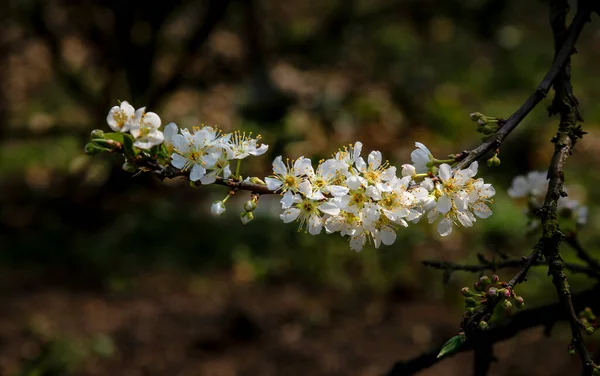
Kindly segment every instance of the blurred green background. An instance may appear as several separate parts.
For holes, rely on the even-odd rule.
[[[545,1],[490,0],[448,1],[333,0],[163,1],[6,1],[0,7],[0,276],[0,375],[17,375],[281,375],[380,375],[398,359],[407,359],[457,333],[463,305],[458,289],[473,282],[478,276],[454,273],[446,285],[440,272],[423,268],[421,261],[430,258],[476,264],[478,252],[491,260],[526,255],[536,239],[526,235],[524,210],[505,195],[513,176],[548,166],[558,119],[547,117],[548,98],[531,113],[501,149],[502,166],[490,170],[481,162],[480,174],[497,188],[492,217],[442,239],[426,222],[400,230],[395,245],[354,253],[343,238],[333,235],[311,236],[279,221],[277,198],[262,198],[255,221],[244,227],[238,217],[246,197],[242,194],[229,201],[226,215],[217,219],[210,217],[210,202],[227,194],[223,187],[191,188],[183,181],[160,182],[143,174],[134,177],[121,170],[122,160],[116,155],[85,156],[82,150],[92,128],[108,129],[105,120],[109,108],[121,99],[158,113],[164,121],[188,127],[202,123],[260,133],[270,148],[267,155],[243,162],[243,172],[255,176],[267,176],[274,156],[326,158],[343,145],[361,140],[366,152],[379,149],[392,164],[409,163],[415,140],[425,143],[438,158],[476,146],[481,138],[467,114],[476,111],[506,119],[533,92],[552,62],[553,44]],[[573,61],[573,83],[587,133],[568,162],[566,177],[571,196],[590,206],[589,222],[579,236],[588,251],[600,257],[597,172],[600,143],[600,31],[596,14],[581,35]],[[564,375],[577,361],[567,356],[568,333],[559,326],[549,340],[538,329],[495,347],[499,362],[493,365],[490,375]],[[555,299],[555,291],[541,268],[519,290],[530,307]],[[460,375],[471,373],[470,354],[463,354],[422,373]],[[571,276],[574,291],[588,288],[593,282],[578,274]],[[565,247],[565,260],[576,261],[572,251]],[[509,280],[514,272],[503,270],[500,279]],[[516,356],[525,350],[532,356],[526,361]]]

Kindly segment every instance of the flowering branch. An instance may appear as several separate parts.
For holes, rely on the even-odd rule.
[[[564,42],[555,57],[553,63],[534,93],[507,119],[493,136],[476,148],[470,151],[464,152],[461,156],[461,160],[455,168],[464,168],[480,158],[488,152],[498,148],[504,140],[520,123],[539,102],[546,97],[556,78],[560,73],[564,65],[569,61],[570,57],[573,52],[575,44],[585,24],[589,21],[591,11],[588,6],[579,8],[566,34]]]

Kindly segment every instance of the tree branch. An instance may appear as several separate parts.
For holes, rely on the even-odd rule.
[[[565,40],[555,58],[553,63],[538,87],[534,93],[526,100],[524,104],[511,115],[501,127],[496,134],[476,148],[470,151],[466,152],[462,160],[457,164],[456,168],[459,169],[465,168],[488,152],[499,147],[504,140],[520,123],[542,99],[546,96],[563,67],[569,60],[581,31],[590,18],[591,10],[587,7],[581,7],[577,12],[573,21],[566,34]]]
[[[452,272],[457,271],[462,271],[475,273],[489,270],[494,272],[500,269],[519,267],[525,262],[529,263],[529,267],[546,265],[546,263],[530,255],[526,258],[520,259],[507,260],[499,262],[494,262],[477,265],[478,264],[457,264],[443,261],[431,260],[426,260],[422,261],[423,265],[430,267],[434,269],[444,270]],[[593,278],[600,280],[600,272],[588,267],[581,265],[569,263],[565,263],[565,268],[575,273],[581,273]],[[517,282],[518,276],[523,275],[523,267],[508,284],[512,287],[523,281]]]
[[[532,328],[539,326],[547,326],[559,321],[567,319],[567,314],[560,303],[555,303],[519,312],[506,321],[505,325],[497,326],[490,329],[486,332],[486,337],[490,344],[496,343],[513,337],[520,332]],[[410,376],[432,366],[446,358],[436,358],[443,345],[435,346],[419,355],[408,360],[396,362],[386,375],[389,376]],[[577,306],[589,306],[594,310],[600,309],[600,299],[596,299],[600,293],[600,285],[573,296],[573,303]],[[456,353],[468,351],[474,348],[473,342],[467,341]]]
[[[562,70],[554,82],[555,92],[555,97],[549,110],[550,114],[560,113],[559,129],[556,136],[552,141],[556,146],[548,172],[549,183],[544,205],[541,210],[541,217],[543,234],[536,246],[543,254],[548,264],[548,270],[564,310],[567,314],[572,336],[570,347],[574,348],[580,356],[584,376],[591,376],[594,365],[590,354],[584,343],[581,331],[582,327],[575,311],[571,297],[570,287],[564,270],[565,264],[559,251],[560,245],[564,236],[560,230],[557,218],[557,206],[558,200],[567,194],[563,191],[564,181],[564,166],[568,157],[571,153],[576,142],[583,134],[582,130],[576,124],[580,117],[577,107],[577,102],[573,94],[570,79],[570,59],[567,58]],[[563,45],[564,25],[568,9],[568,2],[564,0],[553,0],[551,4],[551,23],[555,39],[555,46]],[[588,18],[591,10],[586,7],[586,2],[580,1],[577,15],[586,14]]]

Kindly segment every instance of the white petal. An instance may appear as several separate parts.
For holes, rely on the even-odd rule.
[[[188,159],[178,154],[174,153],[171,156],[172,159],[171,164],[175,167],[179,169],[183,169],[188,161]]]
[[[280,202],[282,205],[282,209],[287,209],[291,207],[296,201],[295,199],[295,195],[290,191],[288,190],[283,196]]]
[[[382,160],[382,155],[380,151],[373,151],[369,154],[368,159],[369,166],[372,170],[376,170],[381,164]]]
[[[350,248],[355,251],[361,251],[365,243],[366,239],[365,233],[361,233],[359,234],[351,237],[350,244]]]
[[[205,175],[206,171],[203,167],[198,164],[194,164],[190,172],[190,180],[192,181],[196,181],[200,179],[201,177]]]
[[[445,236],[449,235],[452,231],[452,221],[446,218],[444,219],[443,219],[438,223],[437,230],[441,236]]]
[[[308,221],[308,230],[311,235],[316,235],[320,233],[322,229],[323,225],[322,219],[318,216],[314,214],[312,215],[311,215]]]
[[[442,181],[446,181],[450,179],[452,176],[452,170],[450,165],[444,163],[439,166],[439,175]]]
[[[363,158],[361,157],[360,157],[355,161],[355,165],[358,171],[363,172],[363,173],[367,171],[367,165]]]
[[[164,136],[166,143],[171,144],[173,144],[173,140],[174,136],[178,134],[179,129],[175,123],[171,122],[172,123],[167,124],[164,129]]]
[[[450,210],[452,206],[452,202],[450,198],[446,195],[442,195],[444,196],[439,197],[437,203],[437,210],[441,212],[442,214],[446,214]]]
[[[330,194],[335,197],[340,197],[345,195],[348,194],[349,190],[349,188],[337,185],[329,185],[328,188]]]
[[[278,175],[286,175],[287,173],[287,169],[285,165],[282,161],[282,158],[283,157],[279,156],[274,159],[272,166],[273,166],[273,171]]]
[[[318,209],[322,212],[329,215],[335,216],[339,215],[340,211],[339,207],[333,203],[331,202],[324,202],[318,206]]]
[[[312,187],[309,180],[305,180],[298,184],[298,191],[301,193],[306,197],[310,197],[312,194]]]
[[[281,218],[284,223],[289,223],[297,219],[300,213],[300,209],[296,208],[290,208],[285,210],[281,215],[280,213],[280,220]]]
[[[404,164],[403,166],[402,164],[402,169],[401,173],[403,177],[410,176],[412,176],[416,174],[416,170],[414,166],[409,164]]]
[[[380,234],[381,240],[384,245],[391,245],[395,242],[396,238],[396,232],[394,231],[390,228],[386,226],[385,226],[380,230]]]
[[[282,181],[269,177],[265,177],[265,182],[266,184],[268,189],[272,191],[276,191],[278,189],[282,186]]]

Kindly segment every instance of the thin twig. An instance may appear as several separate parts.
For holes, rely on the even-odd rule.
[[[494,272],[501,269],[518,267],[523,266],[524,259],[515,259],[498,262],[494,262],[482,264],[457,264],[444,261],[432,260],[426,260],[422,261],[423,265],[436,269],[443,270],[447,270],[451,272],[458,271],[462,271],[475,273],[489,270]],[[581,273],[596,279],[600,279],[600,272],[586,266],[570,263],[565,263],[565,268],[575,273]],[[533,260],[528,267],[548,265],[545,262],[535,258],[528,257],[526,261]],[[522,268],[508,284],[513,287],[517,284],[516,280],[519,273],[522,273]]]
[[[585,24],[590,20],[590,9],[579,9],[572,23],[567,32],[566,38],[552,65],[536,90],[525,102],[523,105],[512,114],[494,136],[489,139],[476,148],[465,153],[463,159],[457,164],[456,168],[459,169],[465,168],[488,152],[499,147],[504,140],[520,123],[529,113],[547,94],[552,86],[553,82],[560,72],[562,68],[569,59],[574,49],[575,44]]]

